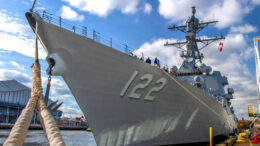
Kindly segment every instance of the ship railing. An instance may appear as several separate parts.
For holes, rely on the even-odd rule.
[[[93,29],[90,29],[89,27],[71,23],[60,16],[57,16],[45,11],[41,11],[43,12],[37,12],[45,22],[58,26],[62,28],[73,32],[77,34],[93,40],[97,42],[112,48],[127,54],[133,56],[133,51],[131,50],[135,50],[133,48],[128,46],[129,45],[124,44],[117,40],[112,38],[113,37],[108,37]]]
[[[93,40],[97,42],[107,46],[124,53],[139,59],[143,58],[142,59],[144,62],[149,56],[152,61],[156,56],[149,55],[145,55],[143,52],[137,51],[133,51],[136,50],[132,47],[126,44],[122,43],[118,40],[111,37],[108,37],[93,29],[90,29],[89,27],[76,24],[74,24],[65,19],[60,16],[58,16],[43,10],[44,11],[39,11],[35,12],[38,13],[45,22],[58,26],[62,28],[73,32],[77,34]]]

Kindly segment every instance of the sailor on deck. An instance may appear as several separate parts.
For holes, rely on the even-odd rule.
[[[169,71],[168,70],[168,66],[166,65],[167,66],[163,66],[163,70],[168,73]]]
[[[149,64],[151,64],[151,61],[149,57],[148,57],[145,62]]]
[[[155,56],[154,65],[154,66],[159,67],[160,67],[160,63],[158,58],[156,57]]]

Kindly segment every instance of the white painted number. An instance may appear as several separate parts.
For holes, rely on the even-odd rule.
[[[137,93],[138,90],[147,88],[152,81],[153,77],[151,74],[146,74],[142,76],[141,77],[140,79],[141,83],[139,83],[135,86],[133,88],[129,95],[129,98],[140,99],[142,95],[141,93]],[[167,79],[163,78],[161,78],[157,80],[155,84],[158,85],[150,89],[144,98],[144,100],[149,101],[154,101],[155,97],[150,95],[153,93],[159,92],[165,86],[167,82]],[[122,90],[120,94],[121,98],[122,97],[124,96],[131,85],[132,83],[135,79],[138,74],[138,71],[135,71],[126,84]]]
[[[135,71],[128,81],[123,89],[120,94],[121,97],[125,95],[126,92],[130,85],[133,81],[137,75],[138,73],[138,71]]]
[[[140,83],[135,86],[129,95],[129,97],[137,99],[140,98],[141,94],[137,93],[136,94],[136,90],[140,89],[144,89],[145,88],[149,85],[152,80],[152,75],[150,74],[147,74],[143,75],[140,79],[142,80],[140,81],[145,81],[146,79],[146,82],[144,83]]]
[[[162,84],[160,86],[156,87],[154,87],[150,90],[149,91],[146,95],[144,99],[145,100],[152,101],[156,98],[155,97],[150,95],[154,92],[159,92],[165,85],[167,81],[165,78],[162,78],[156,81],[157,86],[158,84]]]

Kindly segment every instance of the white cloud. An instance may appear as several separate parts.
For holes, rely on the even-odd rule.
[[[15,17],[8,17],[6,13],[0,12],[0,49],[2,49],[10,51],[14,51],[22,54],[26,56],[34,57],[34,38],[32,38],[28,32],[30,32],[30,29],[28,25],[23,24],[21,20],[19,18]],[[43,59],[44,58],[46,57],[46,53],[43,49],[40,43],[39,44],[39,58]]]
[[[57,95],[50,96],[50,99],[54,101],[59,100],[59,102],[63,102],[63,105],[58,109],[61,110],[63,113],[63,117],[66,116],[64,117],[69,117],[73,118],[78,117],[82,115],[83,115],[83,114],[80,109],[74,107],[79,105],[76,103],[78,102],[76,102],[74,97],[70,94],[66,94],[60,95],[61,94]],[[54,87],[51,88],[51,89],[52,90]]]
[[[0,32],[0,48],[5,50],[14,51],[22,54],[26,56],[33,57],[34,57],[34,39],[30,38],[20,35],[13,35],[8,33]],[[46,58],[47,55],[43,48],[42,49],[40,42],[39,44],[39,58],[43,59]]]
[[[51,90],[51,93],[57,95],[64,95],[71,94],[69,89],[67,85],[66,85],[64,81],[57,79],[53,78],[51,82],[52,82],[52,86],[53,90]]]
[[[164,47],[164,45],[167,41],[169,42],[173,42],[177,40],[171,39],[157,39],[150,43],[151,42],[145,42],[140,48],[135,51],[134,50],[134,54],[141,58],[143,52],[145,59],[149,56],[152,60],[153,59],[157,56],[161,63],[161,66],[163,66],[167,64],[169,66],[176,65],[180,65],[181,61],[181,60],[179,57],[179,53],[178,49],[170,47]]]
[[[239,117],[247,117],[245,112],[240,112],[242,108],[242,110],[247,111],[247,104],[253,104],[257,102],[257,94],[255,77],[251,74],[247,66],[245,61],[249,59],[254,57],[253,50],[248,44],[244,35],[240,34],[229,34],[223,42],[224,46],[222,53],[218,52],[217,49],[208,48],[203,51],[205,56],[205,63],[212,66],[214,70],[221,70],[222,74],[228,77],[229,82],[228,86],[234,88],[235,92],[234,97],[235,98],[231,104],[234,105],[235,111]],[[215,44],[215,48],[217,48],[218,44]]]
[[[20,70],[25,70],[25,67],[22,65],[21,65],[14,61],[10,61],[10,64],[14,66]]]
[[[245,25],[238,26],[236,27],[232,26],[230,29],[230,32],[235,33],[239,33],[248,34],[254,32],[258,31],[257,30],[257,28],[256,27],[249,24],[245,24]]]
[[[49,97],[53,100],[59,100],[63,101],[71,98],[75,98],[70,94],[63,94],[65,95],[60,95],[53,97],[55,96]]]
[[[46,8],[42,6],[38,7],[36,7],[36,10],[45,10]]]
[[[0,65],[4,65],[5,64],[1,61],[0,60]]]
[[[202,20],[205,21],[211,20],[215,19],[219,21],[219,23],[217,23],[217,27],[220,28],[224,28],[237,23],[241,22],[245,14],[249,12],[251,7],[247,5],[246,1],[228,0],[211,1],[207,0],[192,0],[194,1],[186,0],[159,0],[160,3],[159,8],[159,12],[163,17],[172,21],[172,22],[185,21],[191,14],[191,9],[192,5],[197,7],[197,11],[196,16]]]
[[[69,20],[79,20],[80,21],[84,20],[84,16],[83,15],[79,15],[76,11],[72,10],[70,7],[66,6],[62,6],[61,11],[61,17]]]
[[[29,34],[26,32],[30,29],[29,26],[22,24],[22,20],[18,18],[10,17],[5,13],[7,12],[0,12],[0,31],[7,33],[17,34],[20,35],[24,35]]]
[[[16,70],[0,69],[0,80],[16,80],[26,85],[28,85],[31,81],[31,77],[24,73],[16,71]]]
[[[58,109],[61,110],[63,112],[63,116],[73,118],[83,115],[81,111],[77,108],[74,107],[78,105],[65,82],[59,77],[55,77],[53,76],[51,80],[50,97],[53,101],[58,100],[60,101],[58,102],[63,102],[63,105]],[[48,79],[47,77],[42,77],[42,86],[45,87],[46,87]],[[45,95],[45,92],[44,93]]]
[[[240,53],[240,57],[245,59],[246,60],[247,60],[254,56],[254,49],[251,47],[248,48]]]
[[[7,50],[1,50],[0,48],[0,53],[9,53],[10,55],[11,51]]]
[[[232,105],[234,106],[236,114],[240,117],[247,117],[247,113],[241,111],[247,111],[247,104],[253,104],[257,105],[257,94],[255,77],[250,73],[245,61],[254,56],[252,47],[249,46],[244,35],[242,34],[229,34],[223,42],[224,44],[223,52],[221,54],[218,49],[218,43],[215,43],[209,46],[202,51],[204,53],[205,59],[202,61],[206,64],[212,66],[213,70],[219,70],[224,75],[228,77],[229,83],[228,87],[232,87],[235,91],[234,98],[236,98],[232,101]],[[179,52],[177,48],[169,47],[164,47],[165,41],[174,42],[177,40],[162,39],[158,39],[151,42],[146,42],[138,49],[134,52],[140,57],[143,52],[145,56],[155,57],[156,55],[160,60],[163,65],[168,64],[169,66],[176,65],[180,67],[182,60],[179,56]]]
[[[148,3],[145,3],[144,6],[144,13],[146,14],[150,14],[152,10],[152,5]]]
[[[260,4],[260,0],[252,0],[252,3],[255,4],[259,5]]]
[[[63,111],[63,117],[68,117],[72,118],[79,117],[83,115],[82,111],[79,109],[73,108],[68,106],[64,106],[64,105],[60,107],[59,110]]]
[[[132,14],[136,12],[137,12],[138,8],[137,7],[139,3],[140,0],[62,0],[66,2],[71,6],[80,10],[89,12],[90,13],[95,14],[99,16],[104,17],[108,15],[111,11],[116,9],[121,11],[123,13],[128,14]]]
[[[27,6],[30,6],[32,4],[27,1],[22,1],[22,5],[23,4]]]
[[[55,96],[56,99],[57,98],[65,98],[72,97],[71,93],[68,87],[64,81],[60,79],[59,79],[56,77],[52,77],[51,82],[51,88],[50,93],[51,95],[55,95]],[[47,85],[48,79],[47,77],[42,77],[42,86],[45,87]],[[56,97],[56,96],[60,96],[58,97]]]
[[[247,60],[254,57],[253,50],[247,43],[244,35],[240,34],[229,34],[223,42],[224,46],[222,53],[218,52],[217,53],[217,49],[208,48],[203,51],[205,58],[204,62],[207,64],[212,66],[214,70],[218,70],[222,72],[222,74],[228,77],[229,82],[228,86],[234,88],[235,92],[234,97],[235,98],[231,104],[234,105],[235,111],[239,117],[247,117],[246,113],[240,112],[242,108],[242,110],[247,111],[247,104],[253,104],[257,103],[257,96],[256,81],[255,76],[252,75],[247,66],[245,62]],[[217,48],[218,44],[215,44],[215,48]]]

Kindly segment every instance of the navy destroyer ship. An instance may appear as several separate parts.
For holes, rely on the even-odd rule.
[[[97,144],[101,146],[130,145],[166,145],[199,143],[209,141],[209,127],[213,127],[213,137],[226,137],[235,132],[236,124],[236,118],[230,101],[233,97],[234,90],[228,87],[226,92],[224,86],[228,85],[228,79],[218,71],[212,71],[211,67],[202,63],[204,57],[196,43],[201,42],[206,46],[213,42],[225,38],[221,37],[201,39],[197,36],[198,32],[207,26],[217,22],[201,22],[195,16],[195,7],[192,7],[192,15],[183,26],[172,26],[168,28],[171,30],[180,30],[186,34],[186,40],[182,42],[171,43],[166,42],[165,46],[186,47],[180,54],[184,59],[182,64],[178,69],[175,65],[170,73],[144,62],[137,58],[114,49],[112,47],[104,45],[92,39],[82,36],[46,21],[36,12],[31,11],[26,13],[26,17],[31,27],[37,34],[39,39],[48,55],[47,60],[52,68],[52,75],[62,76],[87,119],[90,125]]]

